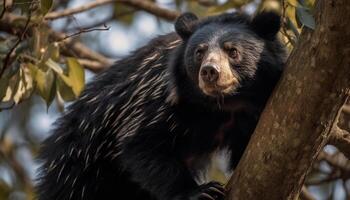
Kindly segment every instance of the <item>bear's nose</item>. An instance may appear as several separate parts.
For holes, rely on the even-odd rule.
[[[219,76],[219,72],[217,68],[211,65],[205,65],[207,66],[203,66],[200,71],[200,75],[203,81],[207,83],[213,83],[217,81]]]

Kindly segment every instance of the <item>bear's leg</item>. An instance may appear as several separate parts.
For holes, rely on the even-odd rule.
[[[224,188],[219,184],[215,183],[211,183],[198,186],[194,180],[190,172],[181,160],[177,159],[178,157],[172,148],[169,138],[164,138],[167,134],[148,133],[146,134],[139,134],[137,137],[131,138],[123,143],[123,150],[120,159],[125,170],[127,170],[130,174],[131,179],[140,185],[144,189],[154,195],[159,200],[191,200],[208,199],[220,200],[224,198]]]

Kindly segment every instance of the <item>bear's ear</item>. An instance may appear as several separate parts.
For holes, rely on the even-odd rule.
[[[194,32],[196,24],[197,24],[198,18],[195,14],[191,13],[184,13],[178,17],[175,23],[175,30],[180,37],[184,40],[187,40],[191,35]]]
[[[256,15],[252,20],[251,25],[254,31],[261,37],[265,39],[271,40],[275,39],[276,36],[281,26],[281,16],[274,12],[269,11],[271,12],[263,12]]]

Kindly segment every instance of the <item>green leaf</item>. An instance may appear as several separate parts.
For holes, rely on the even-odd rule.
[[[55,44],[50,44],[48,48],[48,50],[50,53],[50,58],[55,61],[58,61],[60,56],[59,46],[58,43],[53,43]]]
[[[9,199],[9,197],[12,191],[10,186],[6,183],[4,181],[0,180],[0,199]]]
[[[20,79],[18,83],[18,87],[15,94],[13,96],[13,101],[17,104],[24,99],[29,97],[31,95],[33,87],[32,86],[33,79],[31,78],[29,70],[23,66],[19,71]]]
[[[8,87],[7,87],[5,96],[2,99],[3,102],[10,102],[16,94],[17,92],[20,80],[20,72],[19,74],[18,71],[11,77],[7,77],[9,81],[8,83]]]
[[[64,81],[66,85],[72,88],[75,97],[78,97],[83,89],[85,84],[85,76],[84,69],[78,62],[75,58],[71,57],[70,56],[67,60],[68,75],[64,75],[62,68],[55,62],[51,59],[49,59],[46,63],[51,69],[55,71],[58,76],[60,77],[60,79]]]
[[[85,81],[85,76],[84,69],[79,63],[76,58],[70,57],[68,59],[67,57],[68,74],[69,79],[71,83],[70,87],[71,86],[76,97],[78,97],[83,89],[84,89]]]
[[[6,68],[3,76],[6,77],[10,78],[12,77],[19,71],[20,67],[20,64],[17,59],[16,61],[15,59],[14,63]]]
[[[56,84],[55,86],[56,80],[55,82],[56,77],[52,70],[48,70],[45,72],[39,69],[38,67],[31,64],[28,64],[29,67],[34,78],[36,84],[36,88],[39,94],[45,101],[47,105],[47,107],[49,107],[53,100],[56,92]]]
[[[41,11],[43,15],[45,15],[49,12],[52,7],[53,3],[53,0],[41,0]]]
[[[29,46],[29,41],[27,40],[22,41],[16,48],[15,51],[16,55],[20,54],[21,53],[26,50],[28,50]]]
[[[33,27],[33,36],[31,42],[31,47],[33,52],[33,56],[38,58],[39,59],[44,62],[46,62],[47,58],[51,55],[47,53],[48,45],[50,44],[49,39],[49,33],[50,31],[48,26],[43,23],[39,22],[38,25]]]
[[[60,75],[56,80],[57,82],[57,89],[59,93],[64,101],[72,101],[76,99],[76,97],[71,87],[65,83],[65,81],[61,79]]]
[[[57,74],[61,80],[63,80],[70,88],[71,86],[71,82],[68,76],[64,74],[64,73],[63,69],[59,66],[60,65],[51,59],[49,59],[45,64]]]
[[[6,44],[5,42],[0,42],[0,54],[7,54],[9,50],[9,48]]]
[[[58,46],[53,44],[49,44],[47,47],[46,49],[45,47],[45,52],[43,54],[43,58],[42,56],[41,62],[45,63],[47,60],[51,58],[52,60],[57,61],[58,61],[59,57],[59,51]]]
[[[298,23],[300,23],[305,26],[312,29],[315,29],[315,21],[313,17],[309,11],[309,10],[304,7],[298,6],[297,5],[296,12],[296,18]]]
[[[304,7],[307,6],[305,0],[297,0],[298,3]]]
[[[7,88],[8,88],[9,80],[7,77],[4,77],[0,79],[0,101],[3,99],[6,94]]]
[[[299,32],[297,28],[293,23],[289,17],[287,17],[287,21],[286,24],[287,28],[293,32],[297,39],[298,38],[299,38],[300,33]]]

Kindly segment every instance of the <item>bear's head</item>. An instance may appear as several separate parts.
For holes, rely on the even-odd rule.
[[[214,99],[221,98],[228,99],[246,95],[259,93],[266,89],[265,93],[269,93],[277,81],[282,70],[281,68],[284,62],[284,50],[276,35],[280,28],[280,16],[272,12],[263,12],[252,18],[246,15],[234,13],[220,15],[201,20],[191,13],[182,14],[177,20],[175,24],[176,32],[184,42],[177,52],[176,61],[177,67],[181,66],[182,69],[176,69],[184,76],[178,80],[180,87],[185,78],[193,83],[187,84],[183,89],[194,93],[198,92],[207,99]],[[193,89],[189,89],[188,85],[194,85]]]

